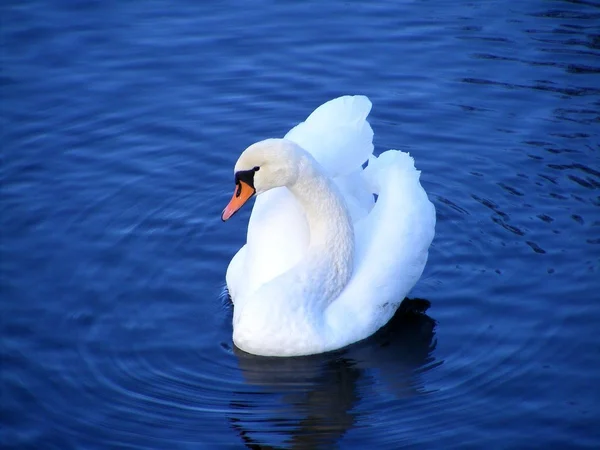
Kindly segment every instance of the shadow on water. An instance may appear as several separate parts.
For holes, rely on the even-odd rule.
[[[427,392],[420,375],[424,372],[443,363],[433,358],[432,353],[436,346],[435,333],[436,322],[425,313],[431,304],[428,300],[407,298],[389,323],[370,338],[344,349],[324,354],[292,358],[260,357],[233,348],[245,382],[259,388],[256,399],[231,402],[230,424],[248,448],[331,448],[349,430],[355,426],[360,414],[355,410],[365,391],[371,395],[376,388],[382,391],[382,399],[407,399]],[[268,396],[269,400],[265,402],[263,396]],[[274,438],[280,442],[271,443]]]

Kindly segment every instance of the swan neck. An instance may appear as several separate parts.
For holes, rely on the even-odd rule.
[[[323,172],[318,163],[307,156],[301,163],[299,175],[295,183],[288,187],[299,202],[304,210],[310,233],[310,241],[307,255],[305,261],[316,280],[326,280],[326,295],[331,299],[336,297],[343,289],[349,280],[352,274],[354,255],[354,232],[350,214],[343,198],[336,186]]]

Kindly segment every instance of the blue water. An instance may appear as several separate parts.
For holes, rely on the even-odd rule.
[[[1,76],[2,163],[0,168],[1,284],[1,441],[3,448],[46,449],[382,448],[498,449],[596,448],[600,447],[600,305],[600,3],[596,1],[379,1],[375,2],[175,1],[55,1],[3,1],[1,8]],[[422,174],[422,181],[438,212],[437,232],[424,275],[409,296],[432,302],[427,314],[401,313],[378,336],[332,354],[296,359],[265,359],[243,354],[232,346],[231,304],[222,294],[227,263],[244,241],[249,207],[224,225],[219,216],[232,191],[232,168],[240,152],[254,141],[282,135],[324,101],[348,93],[369,95],[374,105],[371,117],[377,152],[394,147],[412,153]]]

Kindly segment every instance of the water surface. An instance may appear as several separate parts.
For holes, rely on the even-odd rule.
[[[261,2],[157,0],[152,2],[12,1],[2,3],[1,121],[3,129],[0,202],[2,299],[1,438],[4,448],[66,449],[123,448],[199,449],[204,448],[596,448],[600,445],[599,287],[600,283],[600,3],[589,1],[497,1]],[[375,104],[371,116],[377,153],[395,147],[413,155],[438,214],[437,232],[425,273],[409,296],[431,301],[427,315],[400,314],[378,336],[341,351],[307,358],[280,360],[252,357],[232,348],[231,305],[222,294],[227,263],[244,241],[249,207],[224,225],[218,216],[232,193],[232,167],[240,152],[254,141],[282,135],[324,101],[348,93],[367,94]]]

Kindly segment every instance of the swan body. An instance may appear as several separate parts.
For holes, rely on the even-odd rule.
[[[435,209],[421,185],[413,160],[407,153],[391,149],[377,157],[373,156],[372,130],[366,119],[372,105],[365,96],[344,96],[321,105],[306,120],[295,127],[282,139],[270,139],[253,144],[244,151],[235,165],[236,192],[221,216],[227,221],[252,195],[257,195],[248,226],[247,242],[231,260],[225,279],[234,305],[233,324],[233,340],[237,347],[250,353],[268,356],[298,356],[334,350],[368,337],[389,321],[402,301],[419,279],[425,266],[435,227]]]

